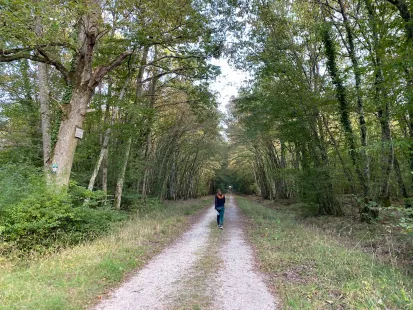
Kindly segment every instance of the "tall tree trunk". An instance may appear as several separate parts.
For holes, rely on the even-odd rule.
[[[68,90],[69,88],[71,95],[69,103],[65,105],[63,118],[61,122],[56,144],[54,148],[52,164],[57,168],[55,174],[55,182],[58,187],[66,188],[69,184],[69,180],[78,139],[75,135],[76,128],[82,128],[83,123],[85,116],[87,107],[92,98],[95,86],[89,85],[92,81],[92,64],[97,32],[97,12],[93,12],[94,14],[83,16],[78,25],[79,29],[78,42],[79,52],[75,59],[75,69],[69,82]],[[96,9],[98,9],[97,4],[93,3]]]
[[[111,120],[108,126],[103,135],[102,147],[101,148],[98,159],[88,185],[88,190],[92,191],[99,171],[102,163],[104,159],[107,152],[106,151],[108,147],[112,123],[114,119],[114,115],[112,112]],[[105,114],[103,122],[104,125],[106,125],[110,112],[110,100],[112,96],[112,83],[111,79],[109,79],[108,86],[108,90],[106,104]]]
[[[392,143],[391,132],[389,121],[390,117],[389,112],[389,107],[387,101],[384,105],[384,110],[381,106],[379,109],[378,114],[381,126],[382,153],[382,169],[383,173],[382,178],[382,185],[381,189],[380,198],[384,204],[388,205],[390,204],[389,189],[389,182],[391,171],[393,165],[393,161],[394,151]]]
[[[403,198],[408,198],[408,193],[402,177],[402,176],[398,160],[397,161],[397,156],[394,154],[393,160],[394,170],[396,174],[397,181],[399,186],[400,191],[401,190]],[[411,208],[411,207],[410,203],[406,202],[405,205],[407,208]]]
[[[284,176],[284,174],[282,174],[280,182],[280,197],[285,199],[290,198],[289,191],[288,187],[289,187],[287,182]],[[281,171],[285,170],[287,167],[286,155],[286,151],[285,142],[281,140],[280,143],[280,148],[281,146],[280,153],[280,165]]]
[[[326,145],[324,138],[322,119],[317,111],[313,117],[314,121],[310,126],[313,134],[313,138],[308,147],[312,154],[312,158],[316,167],[318,168],[317,178],[314,183],[316,189],[317,202],[319,206],[319,214],[324,215],[328,215],[339,216],[343,214],[343,212],[340,204],[336,198],[334,193],[332,181],[329,172],[329,163]]]
[[[123,61],[133,52],[127,51],[120,55],[107,66],[100,66],[95,69],[93,67],[95,48],[99,34],[100,19],[102,14],[100,7],[100,1],[96,0],[87,0],[86,4],[90,10],[86,15],[82,16],[78,24],[77,51],[73,64],[74,70],[68,73],[66,77],[68,84],[67,88],[70,99],[68,103],[64,102],[64,114],[60,126],[56,144],[53,151],[52,165],[58,168],[54,176],[56,186],[63,189],[67,189],[68,185],[78,139],[74,136],[76,128],[82,128],[87,108],[92,98],[95,89],[99,84],[105,75],[123,63]],[[45,54],[40,48],[39,52]]]
[[[39,63],[38,66],[39,93],[40,108],[41,120],[42,142],[43,156],[43,163],[46,170],[48,169],[51,158],[51,144],[50,121],[49,93],[48,88],[48,82],[47,65],[43,63]]]
[[[109,128],[105,131],[104,138],[99,156],[93,172],[88,185],[88,190],[92,191],[97,177],[99,171],[102,163],[105,157],[107,157],[107,152],[110,136],[111,129]]]
[[[102,163],[107,162],[108,152],[108,147],[110,139],[111,129],[114,124],[116,116],[116,111],[114,106],[112,112],[110,123],[104,134],[103,141],[100,153],[98,159],[91,177],[89,182],[88,189],[92,191],[99,171],[101,167]],[[118,101],[122,101],[124,96],[126,92],[126,89],[129,84],[129,78],[127,78],[118,97]],[[111,89],[112,87],[110,83],[108,87],[108,92],[107,109],[109,109],[109,104],[111,97]],[[102,181],[106,184],[104,185],[105,189],[103,191],[107,192],[107,166],[106,166],[105,176]]]
[[[406,90],[407,106],[407,112],[409,116],[409,120],[408,124],[409,128],[409,134],[412,141],[413,137],[413,68],[411,68],[411,61],[413,54],[413,13],[410,11],[408,2],[405,0],[386,0],[390,3],[396,7],[399,12],[400,17],[404,20],[404,29],[406,37],[406,41],[407,45],[405,50],[404,59],[403,63],[405,67],[404,71],[405,73],[407,84]],[[409,154],[409,162],[410,170],[413,171],[413,143],[410,141]],[[412,187],[413,185],[413,174],[411,175],[412,181]]]
[[[121,169],[117,179],[115,192],[115,196],[114,205],[115,209],[120,209],[123,189],[126,171],[127,167],[132,144],[132,133],[130,133],[127,141],[125,147],[123,156]],[[143,92],[143,78],[145,70],[145,66],[147,62],[147,58],[149,50],[149,46],[145,46],[142,53],[142,58],[141,60],[137,78],[136,93],[136,98],[141,97]],[[132,118],[132,126],[135,120],[136,119]]]
[[[132,142],[132,138],[130,135],[125,145],[125,147],[121,169],[118,176],[116,185],[115,194],[114,207],[119,210],[121,206],[121,202],[126,172],[129,156],[131,150]]]
[[[356,151],[356,145],[353,131],[350,119],[349,110],[346,93],[345,87],[342,80],[340,76],[339,70],[336,63],[336,51],[333,40],[331,36],[331,28],[328,26],[326,26],[323,32],[323,41],[325,48],[325,52],[327,59],[327,68],[329,73],[331,77],[336,90],[336,97],[339,104],[340,118],[340,122],[344,130],[345,137],[349,148],[350,156],[352,160],[354,166],[359,179],[360,184],[362,184],[366,181],[363,174],[360,170],[359,165],[359,160]],[[365,190],[363,187],[363,193]]]
[[[86,109],[92,97],[93,93],[91,89],[87,88],[75,88],[67,110],[68,112],[61,123],[56,144],[54,150],[53,160],[52,163],[58,167],[55,176],[55,182],[58,187],[67,187],[68,185],[76,147],[79,139],[75,137],[76,128],[81,128],[85,117]]]
[[[144,175],[142,183],[142,198],[145,199],[146,199],[148,192],[149,186],[148,186],[150,171],[151,168],[150,167],[147,163],[146,165]],[[147,135],[145,150],[145,160],[148,161],[149,161],[150,156],[152,149],[152,140],[151,133],[150,131]]]
[[[102,190],[106,195],[107,193],[108,189],[108,149],[106,149],[106,151],[104,154],[102,162]]]
[[[350,170],[346,165],[342,156],[339,150],[338,145],[334,136],[331,131],[327,122],[327,121],[323,114],[322,117],[321,115],[323,121],[324,127],[328,134],[331,142],[333,145],[340,162],[350,187],[352,193],[353,191],[354,193],[353,182],[353,177]]]
[[[49,93],[48,84],[48,78],[47,65],[43,63],[38,63],[38,72],[39,94],[40,107],[41,121],[42,143],[43,157],[43,165],[46,172],[48,170],[51,157],[51,143],[50,120]],[[40,19],[36,19],[35,30],[37,36],[42,37],[42,30],[41,23]]]
[[[353,37],[353,32],[352,32],[343,1],[344,0],[338,0],[346,31],[348,43],[348,50],[352,65],[355,79],[355,83],[356,91],[358,112],[359,116],[360,134],[362,148],[361,155],[363,163],[363,180],[362,185],[364,197],[370,197],[370,176],[369,159],[366,152],[367,142],[367,129],[365,120],[364,113],[363,101],[361,91],[361,74],[358,61],[356,54]]]
[[[144,156],[144,161],[149,162],[152,150],[152,127],[153,123],[154,115],[151,114],[150,118],[148,121],[148,126],[146,134],[146,142]],[[151,82],[150,90],[149,94],[150,98],[149,103],[149,109],[153,110],[155,105],[156,99],[156,93],[158,80],[159,79],[155,77],[158,75],[158,68],[154,67],[152,75],[153,79]],[[144,172],[144,176],[142,182],[142,199],[146,199],[148,187],[149,175],[150,175],[151,167],[146,162],[146,166]],[[157,47],[155,45],[154,58],[154,62],[157,58],[158,51]]]
[[[374,98],[378,105],[377,112],[381,128],[382,156],[381,160],[382,174],[382,182],[380,190],[380,200],[385,204],[390,204],[389,189],[389,183],[392,166],[396,167],[397,165],[393,163],[394,150],[392,143],[390,123],[390,110],[389,101],[386,92],[383,88],[384,82],[384,77],[379,49],[379,36],[377,26],[378,21],[377,20],[375,10],[370,0],[365,0],[369,18],[369,22],[372,34],[372,44],[373,48],[371,57],[375,73],[375,79],[374,83],[375,89]]]

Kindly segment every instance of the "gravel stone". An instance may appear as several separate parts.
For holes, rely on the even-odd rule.
[[[206,212],[198,222],[193,225],[175,244],[163,251],[153,259],[142,269],[138,271],[136,275],[131,278],[115,291],[111,295],[108,299],[101,302],[95,309],[98,310],[131,310],[146,309],[155,310],[166,309],[168,302],[168,298],[174,291],[178,289],[181,281],[188,273],[198,258],[197,252],[203,248],[207,242],[211,223],[215,216],[215,211],[212,207]]]

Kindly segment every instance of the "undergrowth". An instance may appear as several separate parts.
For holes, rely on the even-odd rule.
[[[314,226],[306,225],[295,216],[293,208],[286,210],[269,208],[242,198],[237,198],[238,205],[249,218],[248,234],[257,251],[260,269],[269,275],[269,282],[273,289],[280,295],[285,309],[413,309],[413,279],[405,274],[405,270],[396,266],[378,261],[375,256],[364,252],[358,248],[343,245],[340,239]]]
[[[9,164],[0,168],[0,186],[2,190],[0,194],[0,255],[26,255],[31,252],[45,253],[64,247],[93,239],[108,231],[113,222],[125,220],[127,217],[126,213],[113,210],[101,203],[105,193],[97,191],[89,191],[72,182],[67,193],[57,190],[48,184],[42,171],[27,165],[13,165]]]

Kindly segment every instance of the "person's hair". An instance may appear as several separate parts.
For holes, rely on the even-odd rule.
[[[221,189],[217,189],[217,193],[222,193]]]

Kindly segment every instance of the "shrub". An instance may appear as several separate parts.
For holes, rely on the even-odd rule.
[[[84,187],[80,186],[74,181],[70,181],[69,192],[70,197],[72,202],[74,206],[86,206],[94,208],[104,204],[102,203],[105,201],[106,193],[102,191],[90,191]]]
[[[42,187],[43,177],[40,170],[24,163],[18,164],[8,164],[0,166],[0,214],[4,208],[11,204],[14,204],[27,197],[39,190],[39,187]]]
[[[47,186],[43,173],[34,169],[25,170],[15,170],[10,178],[6,177],[4,170],[0,172],[5,178],[13,181],[14,187],[10,186],[0,194],[0,210],[1,214],[0,221],[0,240],[3,250],[14,248],[25,251],[42,249],[56,246],[76,243],[99,236],[110,228],[111,223],[125,219],[127,215],[118,211],[112,210],[106,207],[98,207],[104,196],[102,192],[93,192],[72,183],[68,194],[55,191]],[[11,199],[4,195],[10,195]],[[2,184],[6,182],[3,178]],[[9,167],[5,170],[13,168]]]

